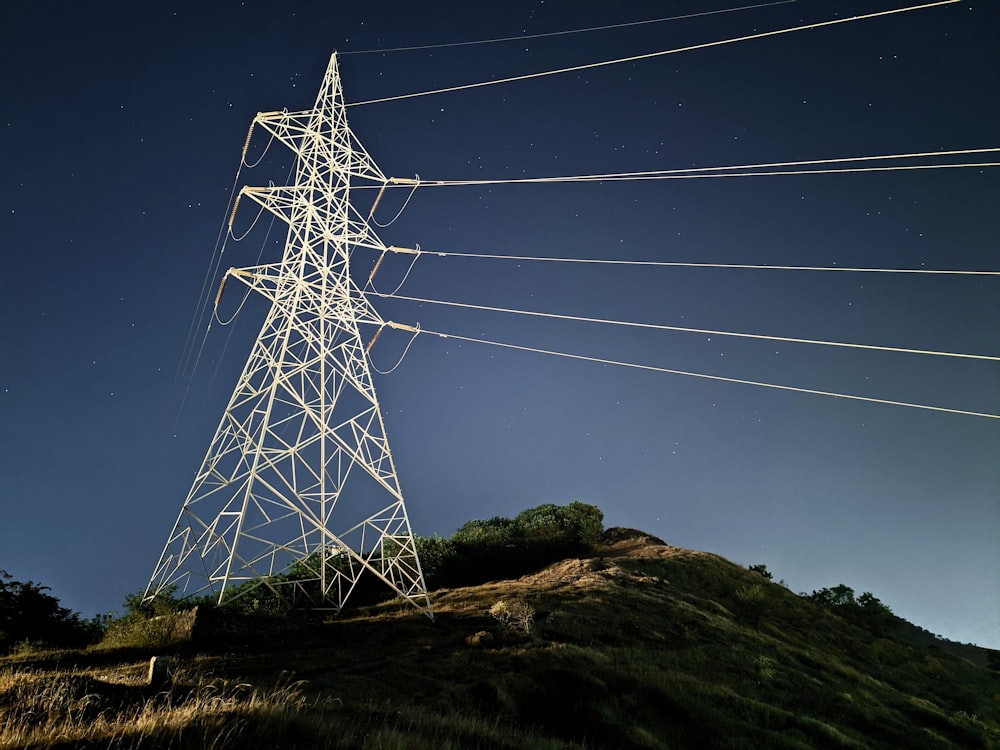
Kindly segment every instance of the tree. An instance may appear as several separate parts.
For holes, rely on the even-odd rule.
[[[604,531],[603,520],[603,512],[596,506],[583,503],[574,500],[561,509],[564,517],[571,523],[579,542],[588,548],[592,548],[600,542]]]
[[[523,535],[520,525],[512,519],[496,516],[486,520],[473,520],[466,523],[455,532],[453,539],[457,542],[469,543],[503,547],[508,546],[515,547],[520,545],[523,541]]]
[[[771,572],[767,570],[767,566],[764,564],[756,564],[748,566],[748,569],[753,572],[755,572],[764,577],[766,580],[771,581],[773,580],[773,576]]]
[[[7,652],[18,644],[26,642],[40,643],[49,646],[75,647],[84,645],[96,639],[95,624],[83,622],[78,614],[62,606],[57,598],[47,593],[50,588],[30,581],[21,582],[5,571],[0,570],[0,652]]]
[[[427,587],[433,589],[448,585],[458,578],[457,572],[462,568],[462,558],[454,541],[437,536],[431,537],[424,537],[416,536],[415,543],[418,557]]]
[[[895,625],[896,619],[890,608],[882,602],[870,592],[865,592],[856,597],[853,589],[843,584],[830,588],[818,589],[805,597],[817,604],[834,610],[848,621],[867,629],[876,636],[883,636]]]
[[[832,588],[825,588],[813,591],[807,598],[817,604],[828,607],[851,607],[857,604],[853,590],[842,583]]]
[[[434,555],[424,567],[425,575],[434,580],[429,585],[456,586],[519,576],[570,556],[586,554],[599,542],[603,533],[603,513],[596,507],[575,501],[564,507],[549,503],[525,510],[513,519],[501,517],[470,521],[459,528],[450,540],[417,542],[423,566],[424,562],[422,544]]]
[[[886,635],[896,625],[896,618],[891,609],[870,592],[865,592],[857,598],[857,604],[860,621],[874,634],[880,636]]]
[[[144,590],[126,595],[123,605],[126,611],[126,616],[132,615],[150,618],[168,614],[178,611],[184,604],[176,598],[177,585],[171,583],[150,599],[146,600]]]
[[[603,531],[603,513],[595,506],[574,501],[565,506],[545,504],[523,511],[514,520],[526,540],[550,546],[563,546],[567,553],[583,552],[589,550],[600,541]]]

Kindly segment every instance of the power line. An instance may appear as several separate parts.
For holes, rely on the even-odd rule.
[[[823,165],[910,159],[926,159],[950,156],[967,156],[1000,153],[1000,147],[921,152],[853,157],[847,157],[717,166],[681,168],[544,177],[450,180],[428,180],[422,177],[419,181],[406,178],[390,178],[384,187],[395,188],[422,186],[471,186],[488,185],[640,180],[730,176],[825,174],[852,172],[1000,166],[1000,162],[967,162],[939,164],[907,164],[867,167],[791,170],[786,167],[809,167]],[[383,186],[359,186],[370,189]],[[771,168],[776,171],[759,171]]]
[[[414,297],[406,295],[371,293],[375,296],[388,299],[469,309],[552,319],[620,326],[644,329],[731,337],[787,343],[804,344],[877,351],[989,361],[1000,361],[1000,356],[960,353],[833,341],[727,331],[636,322],[543,312]]]
[[[718,263],[667,261],[653,261],[575,258],[543,256],[526,256],[480,253],[446,252],[404,248],[389,246],[388,251],[420,256],[469,258],[474,259],[508,260],[522,262],[553,262],[583,264],[661,267],[706,268],[760,270],[809,271],[943,275],[1000,276],[1000,271],[955,270],[945,269],[899,269],[864,267],[817,266]]]
[[[443,338],[496,346],[501,348],[525,351],[572,359],[637,369],[761,387],[793,392],[824,396],[961,415],[996,419],[1000,419],[1000,414],[956,409],[916,403],[870,397],[756,381],[675,369],[576,354],[485,339],[481,339],[425,329],[420,329],[420,333],[430,334]],[[417,330],[410,326],[389,322],[391,327],[412,331]]]
[[[621,58],[493,80],[460,85],[351,103],[345,106],[358,106],[388,102],[425,96],[538,78],[546,76],[592,69],[623,63],[639,61],[682,52],[686,52],[799,31],[819,28],[823,27],[956,3],[961,0],[939,0],[935,2],[820,22],[753,34],[732,38]]]
[[[195,349],[195,332],[199,329],[206,312],[210,293],[209,284],[221,265],[222,258],[225,252],[228,236],[226,232],[226,216],[238,195],[237,188],[244,165],[242,157],[229,193],[226,211],[204,276],[195,309],[187,334],[175,375],[175,379],[181,378]],[[194,369],[197,369],[197,364],[211,325],[211,320],[199,347]],[[181,409],[190,387],[189,383],[182,400]]]
[[[1000,166],[1000,162],[966,162],[964,163],[900,165],[847,168],[841,168],[744,172],[733,172],[702,174],[674,174],[631,177],[612,178],[606,181],[653,180],[715,178],[790,175],[844,174],[854,173],[908,171],[939,169],[974,168],[995,167]]]
[[[542,33],[458,42],[386,48],[378,48],[341,52],[340,56],[410,51],[415,51],[518,41],[600,31],[639,26],[727,13],[788,4],[797,0],[777,0],[779,1],[674,16],[654,19]]]

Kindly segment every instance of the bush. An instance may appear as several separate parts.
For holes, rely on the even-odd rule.
[[[804,597],[814,603],[832,610],[849,622],[861,626],[877,636],[887,635],[895,627],[897,620],[891,609],[870,592],[865,592],[856,597],[853,589],[845,585],[841,584],[832,588],[825,588],[814,591]]]
[[[194,616],[194,609],[150,617],[140,614],[127,615],[112,622],[100,643],[102,647],[115,648],[120,647],[161,649],[190,639]]]
[[[36,650],[45,647],[79,647],[96,641],[100,636],[101,620],[83,621],[78,614],[62,606],[57,598],[47,593],[50,589],[37,583],[16,581],[7,571],[0,570],[0,653],[10,652],[18,643]]]
[[[517,600],[502,600],[495,603],[490,610],[490,615],[500,623],[507,631],[522,635],[530,635],[534,623],[535,609],[523,601]]]
[[[174,597],[176,587],[169,587],[163,592],[146,600],[144,591],[127,595],[124,602],[126,612],[122,617],[109,621],[100,646],[106,647],[127,647],[160,648],[174,644],[189,637],[193,616],[191,612],[183,608],[193,606]]]
[[[471,585],[487,581],[520,576],[565,558],[589,553],[600,540],[603,532],[603,514],[598,508],[575,501],[565,506],[546,504],[526,510],[514,518],[495,517],[485,520],[473,520],[460,527],[450,540],[418,540],[417,549],[429,587]],[[432,556],[425,563],[424,550]]]
[[[439,588],[458,578],[461,560],[457,545],[453,540],[437,536],[433,537],[415,537],[416,548],[426,586],[430,589]]]
[[[576,552],[590,549],[600,540],[603,530],[603,514],[597,507],[574,501],[562,508],[553,504],[546,504],[524,511],[514,519],[514,524],[519,527],[524,538],[529,543],[538,543],[548,546],[564,546],[567,550]]]
[[[753,584],[748,586],[742,587],[735,592],[739,615],[747,622],[758,628],[762,616],[768,609],[768,598],[764,586],[760,584]]]

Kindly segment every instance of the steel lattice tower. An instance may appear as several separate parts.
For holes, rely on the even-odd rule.
[[[237,199],[247,197],[289,224],[289,230],[281,262],[229,271],[224,279],[233,277],[270,300],[271,307],[146,590],[146,598],[175,588],[180,595],[217,594],[220,604],[259,586],[291,586],[296,599],[315,607],[341,608],[366,570],[433,617],[360,331],[359,324],[386,325],[349,273],[351,254],[355,247],[386,248],[350,203],[351,184],[386,185],[386,178],[348,128],[336,56],[332,56],[313,109],[305,111],[259,113],[253,121],[294,152],[297,159],[294,185],[267,188],[245,187]],[[292,565],[298,574],[295,583],[281,578]]]

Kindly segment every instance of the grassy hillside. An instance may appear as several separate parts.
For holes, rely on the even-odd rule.
[[[914,645],[891,628],[881,636],[715,555],[673,547],[638,532],[612,528],[588,557],[567,559],[520,578],[434,591],[435,624],[398,600],[346,612],[338,619],[252,617],[201,610],[192,628],[178,628],[178,643],[157,650],[112,648],[40,653],[0,658],[0,747],[358,748],[1000,748],[1000,675],[933,646]],[[153,653],[175,656],[174,684],[160,689],[144,687],[145,664]]]

